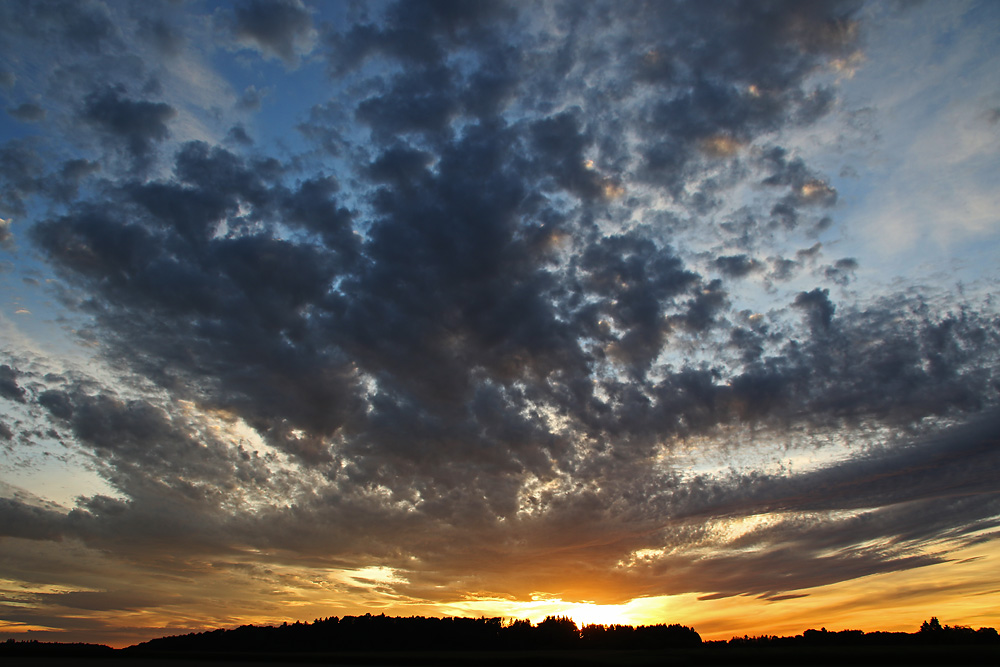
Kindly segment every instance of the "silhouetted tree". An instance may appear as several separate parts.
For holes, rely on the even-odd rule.
[[[534,629],[530,621],[522,619],[515,619],[508,625],[503,628],[501,633],[503,645],[509,648],[520,649],[525,649],[534,647]]]
[[[426,650],[521,650],[578,648],[616,650],[636,649],[662,651],[697,647],[703,641],[694,629],[677,624],[641,626],[613,625],[587,625],[581,631],[571,618],[551,615],[535,626],[526,620],[514,620],[506,624],[499,618],[480,618],[394,617],[366,614],[362,616],[318,619],[311,623],[298,622],[265,627],[248,625],[229,630],[218,630],[157,639],[132,647],[128,651],[249,653],[367,651]],[[809,629],[801,635],[789,637],[767,636],[734,638],[716,645],[751,648],[843,646],[967,645],[1000,644],[1000,636],[994,628],[973,629],[965,626],[943,626],[934,616],[912,634],[896,632],[829,631]],[[0,644],[0,654],[34,651],[56,650],[9,643]]]
[[[920,633],[930,634],[933,633],[938,633],[944,631],[937,617],[933,617],[928,621],[924,621],[920,628]]]
[[[553,616],[548,616],[537,626],[536,631],[540,641],[540,646],[544,648],[568,648],[574,646],[580,638],[580,633],[576,624],[571,618],[564,616],[559,617]]]

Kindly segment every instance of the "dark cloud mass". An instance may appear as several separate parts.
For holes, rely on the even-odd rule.
[[[312,29],[312,22],[309,10],[298,0],[253,0],[235,7],[232,28],[237,38],[251,43],[264,52],[277,57],[289,64],[294,64],[297,59],[297,51],[300,44],[307,40]]]
[[[146,161],[155,145],[169,136],[168,122],[176,113],[174,109],[165,103],[129,99],[123,86],[115,86],[91,93],[86,97],[81,114],[82,119],[91,124],[109,139],[122,145],[136,162]]]
[[[2,365],[0,368],[0,395],[9,400],[20,402],[25,402],[25,390],[18,385],[17,379],[19,374],[17,370],[7,365]]]
[[[819,84],[834,62],[861,48],[858,2],[578,3],[409,2],[351,10],[343,24],[314,24],[311,7],[291,1],[242,3],[214,19],[237,40],[292,67],[316,44],[338,93],[295,120],[308,149],[268,150],[245,125],[228,121],[217,142],[184,134],[176,102],[146,99],[138,88],[99,80],[78,101],[73,122],[95,152],[46,169],[30,141],[13,141],[1,148],[4,210],[27,214],[29,198],[41,194],[53,202],[21,228],[65,286],[62,295],[111,367],[149,384],[146,393],[77,376],[41,377],[26,366],[0,365],[0,393],[81,446],[113,493],[85,496],[68,512],[7,497],[0,506],[2,535],[31,540],[72,539],[137,562],[159,550],[206,559],[267,552],[276,562],[359,568],[378,563],[403,574],[392,590],[415,601],[491,594],[525,600],[538,590],[569,600],[616,601],[672,593],[781,599],[807,588],[949,560],[943,544],[995,526],[1000,509],[996,410],[1000,321],[979,303],[943,307],[919,290],[842,303],[860,262],[846,257],[820,268],[820,243],[789,260],[778,248],[813,244],[801,230],[835,214],[840,197],[826,174],[782,142],[781,130],[814,124],[834,107],[837,89]],[[848,452],[842,460],[789,475],[745,471],[740,462],[717,474],[690,466],[685,451],[736,460],[768,438],[817,453],[834,440]],[[142,595],[61,592],[43,603],[88,609],[142,607]],[[99,49],[117,33],[96,9],[67,36],[82,53]],[[173,58],[189,47],[175,25],[151,19],[136,29]],[[260,113],[263,90],[243,86],[233,105],[242,114]],[[775,519],[732,538],[718,524],[767,514]],[[30,27],[40,41],[62,29],[47,15]],[[23,120],[44,121],[41,108],[25,102],[9,113]],[[107,155],[124,155],[132,169],[105,167]],[[731,204],[742,187],[754,195]]]
[[[45,117],[45,112],[43,108],[36,104],[26,102],[14,108],[8,109],[9,114],[18,120],[26,122],[35,122],[41,120]]]

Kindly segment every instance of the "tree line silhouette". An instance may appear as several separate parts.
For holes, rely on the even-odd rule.
[[[129,648],[139,651],[262,652],[299,652],[430,650],[516,650],[604,648],[608,649],[664,649],[698,646],[702,639],[694,629],[676,624],[664,624],[634,627],[622,625],[586,625],[581,630],[571,618],[551,615],[535,626],[527,620],[516,620],[506,623],[500,618],[480,618],[396,617],[369,614],[361,616],[332,617],[307,623],[299,622],[277,626],[244,626],[229,630],[219,630],[155,639]]]
[[[717,650],[800,649],[809,653],[824,647],[909,647],[980,646],[992,651],[1000,647],[1000,636],[995,628],[941,625],[936,616],[924,622],[916,633],[850,630],[834,631],[810,629],[798,636],[748,636],[703,643],[699,634],[692,628],[673,623],[641,626],[591,624],[579,628],[571,618],[551,615],[537,625],[525,620],[505,621],[501,618],[421,617],[397,617],[367,614],[360,616],[335,617],[270,626],[245,625],[234,629],[223,629],[158,638],[117,651],[104,645],[47,643],[9,639],[0,644],[0,656],[31,655],[93,657],[126,654],[251,654],[416,651],[525,651],[571,649],[582,650],[691,650],[707,644]]]
[[[914,633],[877,631],[868,633],[858,630],[827,631],[825,627],[819,630],[808,629],[801,635],[787,637],[777,636],[735,637],[727,641],[728,645],[743,646],[794,646],[798,645],[825,646],[931,645],[1000,645],[1000,636],[995,628],[989,627],[980,627],[977,631],[967,626],[942,626],[935,616],[928,621],[924,621],[919,631]]]
[[[551,615],[536,625],[524,619],[505,622],[500,618],[480,618],[396,617],[369,614],[361,616],[332,617],[307,623],[285,623],[279,626],[244,626],[229,630],[219,630],[155,639],[129,648],[137,651],[270,652],[400,651],[407,650],[463,650],[474,651],[576,649],[637,650],[689,649],[703,644],[700,635],[692,628],[677,624],[663,624],[639,626],[589,624],[581,628],[569,617]],[[733,638],[726,642],[711,642],[735,646],[833,646],[959,644],[1000,644],[1000,638],[994,628],[973,629],[963,626],[942,626],[935,616],[914,633],[849,630],[835,632],[811,629],[792,637],[769,636]]]

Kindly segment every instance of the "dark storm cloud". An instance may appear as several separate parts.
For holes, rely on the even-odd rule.
[[[41,179],[44,169],[42,159],[38,152],[36,143],[30,140],[14,140],[0,147],[0,181],[5,186],[0,194],[0,203],[5,213],[20,215],[24,213],[27,199],[41,189]]]
[[[12,140],[0,148],[0,213],[8,216],[23,217],[34,197],[46,197],[61,203],[70,201],[75,196],[78,186],[85,178],[99,170],[99,165],[84,159],[72,159],[65,162],[57,170],[47,171],[45,162],[46,152],[41,142],[34,139]],[[0,243],[5,247],[10,246],[13,239],[9,220],[0,224]]]
[[[434,413],[413,403],[375,401],[366,450],[354,449],[347,471],[352,483],[317,497],[309,493],[292,507],[259,513],[253,519],[220,511],[220,493],[199,491],[199,480],[224,490],[225,449],[192,446],[183,426],[165,423],[166,413],[149,405],[80,395],[72,425],[79,438],[111,457],[108,476],[133,499],[129,502],[97,498],[86,501],[66,522],[48,514],[45,524],[101,546],[119,534],[142,535],[146,541],[174,540],[174,548],[219,549],[222,535],[233,542],[352,559],[360,552],[404,568],[414,595],[427,583],[526,595],[544,585],[571,598],[621,602],[633,596],[698,591],[717,597],[749,593],[768,596],[862,576],[938,563],[943,557],[912,552],[927,541],[956,539],[988,525],[995,511],[997,453],[994,418],[793,478],[750,475],[685,481],[650,467],[644,454],[615,445],[614,455],[573,462],[540,431],[519,451],[493,456],[467,445],[484,426],[500,437],[477,435],[490,449],[532,433],[523,425],[505,437],[504,430],[517,426],[509,412],[513,395],[479,391],[468,431],[454,414],[447,426],[435,423]],[[660,387],[658,410],[684,419],[687,430],[707,432],[737,414],[743,419],[827,411],[833,419],[851,418],[849,404],[824,405],[840,388],[854,399],[856,415],[911,410],[926,414],[913,396],[861,394],[843,383],[884,387],[879,362],[889,350],[875,350],[853,361],[861,368],[872,368],[870,378],[846,370],[815,382],[811,369],[831,365],[839,353],[818,341],[800,354],[799,368],[779,366],[750,384],[750,373],[727,386],[693,369]],[[925,341],[926,350],[912,358],[907,381],[923,385],[928,400],[947,396],[947,383],[912,376],[925,365],[922,355],[943,355],[937,376],[962,374],[962,364],[976,359],[983,321],[926,322],[914,339]],[[553,480],[565,472],[578,481],[600,478],[600,491],[566,490],[536,497],[540,515],[516,517],[517,472],[522,465]],[[711,518],[753,515],[767,512],[788,516],[769,528],[756,530],[734,544],[690,524]],[[879,337],[889,332],[876,313],[843,314],[835,322],[844,338]],[[676,549],[673,557],[622,570],[615,565],[630,552],[665,545]],[[670,431],[662,416],[630,409],[639,419],[630,428]],[[392,503],[374,502],[364,489],[373,482],[392,486]],[[549,471],[527,457],[535,450],[564,458]],[[392,556],[401,542],[425,564],[419,568]],[[710,545],[716,556],[688,559],[685,548]],[[869,512],[858,519],[824,513],[861,509]],[[579,563],[570,578],[564,566],[568,556]],[[454,526],[426,533],[426,524]],[[885,547],[857,547],[883,539]],[[526,558],[533,563],[529,571],[517,567]],[[762,568],[766,562],[781,563],[782,568]],[[877,397],[889,405],[872,406]],[[180,522],[173,512],[187,512]]]
[[[843,258],[838,260],[831,266],[827,266],[824,270],[824,274],[830,281],[840,285],[846,286],[850,283],[858,266],[858,262],[853,258]]]
[[[829,329],[836,306],[829,300],[829,290],[817,288],[809,292],[801,292],[796,296],[792,306],[806,313],[809,322],[814,331]]]
[[[396,77],[389,83],[390,89],[384,94],[366,99],[358,105],[356,115],[359,120],[371,126],[381,140],[386,141],[399,134],[416,133],[436,134],[446,130],[461,108],[456,93],[454,74],[450,69],[442,67],[426,71],[415,77],[410,73]]]
[[[413,164],[418,155],[396,152],[373,166],[373,174],[391,176],[394,169],[415,175],[413,182],[380,186],[373,200],[377,217],[369,232],[364,270],[344,282],[343,290],[351,298],[344,329],[352,355],[373,373],[383,373],[416,395],[460,400],[470,389],[469,382],[478,371],[507,383],[521,377],[541,378],[566,365],[579,369],[582,360],[567,324],[559,323],[549,297],[559,285],[546,269],[546,248],[536,240],[542,230],[519,224],[532,213],[527,187],[518,171],[517,135],[489,126],[469,128],[461,141],[441,151],[435,175]]]
[[[597,592],[605,603],[621,602],[635,596],[711,591],[705,599],[750,594],[771,598],[782,592],[801,590],[879,573],[923,567],[949,559],[933,547],[954,540],[971,540],[976,533],[994,528],[1000,500],[995,472],[1000,463],[995,416],[928,438],[911,442],[899,451],[890,450],[795,477],[736,476],[728,480],[699,479],[682,487],[657,484],[642,471],[622,489],[614,488],[626,480],[601,480],[602,487],[612,485],[608,497],[575,498],[551,513],[541,535],[532,534],[532,572],[523,572],[509,562],[517,557],[501,544],[471,544],[437,558],[474,560],[479,584],[496,577],[502,590],[518,596],[541,584],[570,597],[588,599]],[[707,528],[704,522],[765,514],[769,519],[733,539]],[[613,492],[641,488],[647,480],[651,485],[642,502],[657,509],[645,517],[610,503]],[[633,550],[667,548],[668,554],[643,556],[621,563],[623,554]],[[452,561],[429,563],[429,568],[454,569]],[[568,575],[564,572],[567,559],[583,569]],[[587,527],[572,523],[586,515]]]
[[[817,242],[808,248],[801,249],[796,252],[796,256],[799,261],[810,263],[814,262],[822,253],[822,243]]]
[[[160,602],[157,595],[142,595],[134,592],[118,591],[73,591],[62,593],[47,593],[39,594],[39,600],[41,604],[68,607],[72,609],[108,611],[106,610],[134,610],[145,609],[158,606]]]
[[[254,141],[249,135],[244,127],[240,125],[236,125],[231,127],[226,136],[225,142],[228,144],[232,144],[245,146],[249,146],[253,145]]]
[[[829,91],[803,88],[805,79],[823,58],[847,53],[855,43],[856,25],[850,16],[857,3],[779,3],[767,6],[727,5],[720,11],[710,7],[699,8],[687,6],[680,12],[665,3],[641,13],[642,21],[630,26],[639,79],[658,90],[677,91],[650,103],[642,116],[651,140],[643,150],[644,159],[640,175],[667,188],[675,196],[681,196],[680,186],[691,174],[691,162],[701,149],[712,155],[729,142],[740,143],[789,123],[811,122],[829,109]],[[698,41],[710,24],[713,40]],[[667,21],[681,21],[670,30],[661,30]]]
[[[148,165],[157,144],[169,136],[167,125],[177,110],[154,99],[164,93],[163,79],[175,78],[163,71],[165,60],[179,57],[187,42],[180,34],[182,24],[167,3],[148,5],[141,13],[126,3],[76,2],[69,0],[46,0],[42,2],[9,2],[0,7],[0,31],[10,49],[23,55],[22,66],[33,72],[14,89],[21,99],[16,100],[27,113],[33,104],[44,106],[46,126],[41,144],[47,161],[68,156],[54,154],[69,147],[63,140],[71,138],[70,159],[99,159],[107,169],[113,161],[127,171]],[[122,161],[105,149],[116,145],[129,160]],[[185,68],[178,68],[179,76],[184,77]]]
[[[717,316],[728,304],[726,291],[722,288],[723,284],[721,280],[712,280],[692,299],[688,300],[686,311],[675,320],[689,331],[702,334],[717,323]]]
[[[390,5],[381,24],[365,23],[354,26],[344,33],[332,33],[329,38],[331,48],[330,59],[331,68],[338,73],[361,65],[367,59],[377,55],[395,59],[421,67],[437,65],[447,57],[449,49],[467,44],[481,46],[483,37],[492,38],[490,27],[493,20],[513,17],[513,13],[500,2],[465,2],[427,0],[418,2],[396,3]]]
[[[37,2],[30,0],[14,0],[4,3],[0,11],[0,21],[8,31],[30,37],[44,44],[65,44],[86,52],[98,53],[104,44],[117,38],[117,30],[104,3],[51,0]]]
[[[906,539],[922,537],[921,531],[931,534],[956,527],[949,524],[947,517],[951,512],[942,506],[958,502],[966,504],[962,511],[980,519],[988,519],[993,513],[991,509],[974,507],[979,503],[997,504],[1000,490],[996,474],[1000,461],[1000,415],[988,414],[970,422],[886,451],[877,451],[867,456],[778,482],[790,492],[788,496],[772,501],[775,509],[819,510],[882,507],[887,512],[904,511],[891,508],[898,503],[933,501],[942,504],[941,508],[930,511],[926,505],[915,509],[906,529],[899,532],[900,537]],[[975,533],[980,527],[973,526],[959,529]],[[918,514],[925,516],[921,527]]]
[[[244,42],[252,44],[264,52],[280,59],[290,66],[297,63],[299,51],[309,43],[312,30],[312,20],[310,11],[298,0],[253,0],[236,6],[232,20],[231,29],[236,37]]]
[[[271,163],[247,163],[223,150],[190,143],[177,154],[176,172],[182,183],[124,184],[118,195],[122,210],[135,207],[143,224],[119,218],[114,212],[84,205],[68,215],[35,226],[35,240],[65,268],[92,282],[92,287],[105,294],[103,302],[93,304],[95,316],[119,332],[122,355],[133,344],[149,352],[159,381],[172,383],[171,377],[200,377],[216,384],[211,401],[227,406],[242,405],[256,423],[280,422],[295,413],[294,424],[328,435],[340,419],[329,403],[353,403],[353,399],[335,397],[352,385],[350,363],[323,335],[329,319],[339,308],[339,297],[328,292],[342,266],[355,258],[357,238],[350,232],[350,218],[330,197],[336,186],[332,181],[306,181],[294,192],[269,184]],[[288,225],[305,229],[326,243],[324,248],[277,239],[268,234],[243,235],[238,224],[252,225],[269,211],[279,211]],[[214,237],[217,226],[243,204],[253,208],[247,220],[228,218],[237,235]],[[284,393],[297,385],[302,392],[294,396]],[[151,324],[161,319],[167,327]]]
[[[58,387],[38,392],[37,401],[52,413],[60,430],[68,430],[92,455],[93,468],[126,500],[99,495],[77,498],[76,507],[67,513],[62,507],[47,507],[15,497],[4,500],[0,512],[0,525],[5,535],[38,540],[73,538],[101,548],[112,547],[118,554],[148,555],[170,542],[174,552],[220,552],[239,539],[240,526],[224,507],[235,507],[249,499],[279,493],[290,500],[295,489],[282,471],[270,469],[275,460],[239,446],[235,448],[216,438],[214,429],[173,404],[171,411],[144,400],[119,398],[108,390],[92,393],[101,386],[88,379],[71,380],[50,378]]]
[[[729,545],[740,551],[700,565],[699,579],[716,581],[719,591],[713,597],[750,593],[768,595],[778,591],[799,589],[855,578],[870,573],[920,567],[950,558],[933,547],[954,540],[970,543],[976,534],[996,528],[1000,489],[995,480],[1000,458],[997,416],[993,415],[893,450],[889,450],[793,477],[749,480],[731,499],[705,512],[710,517],[733,511],[745,516],[761,512],[779,512],[780,520],[763,523]],[[660,566],[688,568],[688,564],[666,562]],[[770,561],[782,566],[759,568]],[[920,553],[930,544],[933,553]]]
[[[92,92],[85,99],[80,114],[81,119],[90,124],[115,143],[121,145],[137,163],[145,164],[150,157],[156,144],[170,137],[168,123],[176,114],[176,110],[166,103],[130,99],[124,87],[119,85]]]
[[[982,437],[952,461],[938,457],[965,432],[798,475],[681,475],[682,446],[740,449],[740,434],[823,436],[831,430],[932,429],[935,419],[963,421],[996,405],[998,322],[972,306],[949,312],[928,306],[918,293],[851,308],[828,285],[844,283],[857,264],[847,257],[822,270],[819,243],[788,260],[766,244],[836,204],[837,194],[817,170],[776,142],[782,128],[813,122],[832,107],[831,90],[813,87],[809,76],[856,47],[855,3],[502,5],[495,3],[406,2],[327,36],[330,69],[358,86],[316,107],[298,128],[311,147],[339,157],[320,171],[312,153],[288,160],[239,153],[249,137],[232,125],[230,150],[199,141],[168,147],[174,107],[132,96],[124,87],[97,87],[85,97],[78,118],[139,164],[167,167],[148,178],[110,176],[94,190],[65,189],[66,206],[47,212],[29,235],[77,298],[105,357],[168,391],[172,400],[119,396],[108,389],[53,377],[28,394],[8,366],[5,397],[28,402],[82,446],[119,497],[89,496],[67,515],[8,502],[4,527],[32,540],[64,535],[119,552],[277,550],[280,558],[349,567],[384,563],[405,569],[413,590],[488,591],[523,597],[545,589],[573,599],[624,599],[663,592],[766,595],[940,561],[915,547],[952,536],[947,517],[983,526],[995,515],[994,450]],[[238,6],[229,25],[238,38],[293,65],[309,38],[312,16],[298,2],[257,3]],[[789,281],[802,266],[815,270],[819,286],[783,295],[776,310],[756,314],[741,293],[766,266],[766,280]],[[682,232],[704,242],[713,213],[736,186],[755,187],[755,200],[717,227],[729,254],[693,254]],[[277,452],[258,454],[217,437],[178,401],[251,428]],[[10,210],[41,188],[34,152],[9,144]],[[736,518],[782,512],[774,528],[753,531],[738,545],[704,525],[711,517]],[[920,471],[932,465],[971,482],[967,498]],[[91,174],[95,161],[64,162],[64,182],[71,185]],[[680,555],[619,567],[637,552],[675,546]],[[251,89],[238,104],[244,114],[260,106]],[[923,533],[913,521],[938,498]],[[706,545],[717,554],[693,559],[690,551]],[[868,513],[860,519],[835,515],[850,508]]]
[[[42,120],[45,116],[45,110],[37,104],[31,103],[23,103],[16,107],[7,109],[10,115],[18,120],[25,122],[36,122]]]
[[[664,318],[665,310],[675,304],[675,299],[697,285],[698,275],[685,269],[683,262],[668,248],[659,248],[648,239],[633,235],[608,237],[590,245],[581,257],[580,266],[582,287],[603,299],[581,309],[578,322],[585,334],[613,344],[611,353],[627,363],[646,367],[658,354],[671,324]],[[712,307],[699,295],[691,304],[684,322],[694,326],[707,325]],[[607,318],[624,331],[624,335],[616,339],[607,333],[608,324],[601,317]]]
[[[735,278],[741,278],[746,276],[755,271],[759,270],[760,266],[759,262],[745,255],[734,255],[730,256],[723,256],[717,257],[714,261],[715,268],[725,276]]]
[[[48,175],[45,180],[48,193],[53,199],[59,202],[70,202],[75,198],[77,191],[81,184],[90,176],[101,171],[101,165],[86,159],[77,158],[65,161],[57,173]]]
[[[778,200],[771,209],[771,217],[775,222],[791,229],[799,224],[802,214],[802,208],[830,208],[837,202],[837,192],[818,174],[809,169],[799,157],[789,160],[785,149],[778,147],[773,147],[764,153],[761,161],[768,174],[762,181],[763,185],[776,188],[787,189],[787,193]],[[824,219],[816,223],[821,227],[829,225]]]
[[[764,351],[765,336],[761,333],[750,328],[739,326],[735,326],[730,331],[729,340],[728,345],[733,348],[739,351],[741,359],[744,364],[751,364],[759,360]]]
[[[0,365],[0,395],[9,400],[23,403],[25,400],[25,392],[24,388],[20,387],[17,381],[20,374],[17,370],[7,365]]]
[[[162,54],[169,57],[173,57],[180,54],[186,41],[183,35],[173,26],[162,18],[150,18],[144,17],[140,20],[139,29],[140,35],[147,40]]]
[[[7,537],[20,537],[37,540],[62,539],[64,532],[64,516],[57,512],[45,508],[29,505],[12,498],[1,498],[0,503],[0,535]]]

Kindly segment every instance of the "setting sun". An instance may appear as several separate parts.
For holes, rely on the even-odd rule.
[[[588,603],[579,603],[566,606],[562,614],[574,620],[580,628],[589,625],[622,625],[635,624],[634,620],[630,618],[624,605],[600,605]]]

